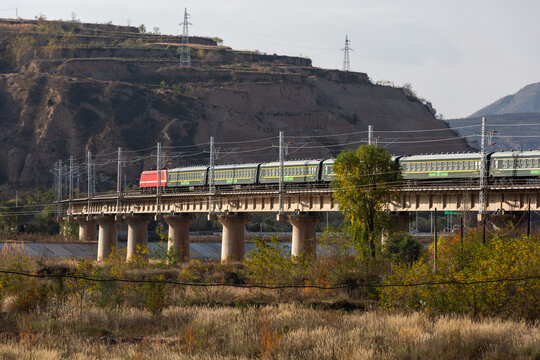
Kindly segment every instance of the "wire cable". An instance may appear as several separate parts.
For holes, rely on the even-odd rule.
[[[114,282],[166,284],[171,285],[201,287],[226,287],[249,288],[256,288],[272,290],[292,288],[311,288],[323,290],[334,290],[346,288],[365,287],[374,287],[378,288],[393,287],[406,287],[429,286],[452,285],[471,285],[504,282],[517,282],[540,279],[540,275],[535,275],[513,278],[505,278],[465,281],[452,280],[440,281],[433,281],[413,283],[363,283],[332,285],[323,286],[312,284],[297,284],[275,285],[251,284],[215,283],[208,283],[186,282],[167,280],[138,279],[122,278],[99,278],[88,276],[65,274],[58,274],[34,273],[5,269],[1,269],[0,273],[37,278],[66,278],[78,280],[83,280],[95,282]]]

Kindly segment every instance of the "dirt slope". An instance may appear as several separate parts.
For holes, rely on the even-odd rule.
[[[400,88],[374,85],[364,73],[351,73],[313,68],[309,59],[238,51],[218,45],[214,39],[192,38],[192,67],[182,68],[177,65],[178,38],[171,36],[140,34],[134,28],[40,21],[0,21],[0,119],[0,167],[0,184],[9,189],[52,184],[51,170],[55,161],[73,156],[79,165],[89,150],[105,159],[120,146],[138,161],[132,161],[127,168],[128,182],[133,181],[141,169],[153,167],[152,149],[159,140],[167,150],[167,166],[185,165],[207,161],[207,145],[191,148],[186,156],[178,153],[182,146],[206,143],[211,135],[223,143],[219,163],[274,160],[277,156],[276,138],[244,145],[235,142],[276,136],[280,130],[285,131],[290,148],[289,158],[321,157],[334,155],[345,147],[357,146],[366,136],[367,125],[374,125],[381,143],[395,153],[463,151],[469,147],[441,122],[434,118],[429,107]],[[100,188],[115,180],[116,165],[105,161],[97,168]],[[408,133],[403,131],[441,128],[445,130],[427,133]],[[322,135],[356,133],[346,136],[328,137]],[[262,151],[251,151],[258,147],[269,147]]]

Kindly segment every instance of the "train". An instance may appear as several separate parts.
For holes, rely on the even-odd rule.
[[[399,156],[393,156],[392,160],[399,164],[404,181],[421,181],[450,179],[454,180],[465,179],[475,180],[480,178],[482,155],[478,153],[448,153],[446,154],[430,154]],[[501,179],[508,178],[528,178],[540,176],[540,151],[536,150],[521,151],[490,152],[486,154],[486,171],[489,178]],[[214,167],[214,186],[223,187],[254,185],[274,185],[279,183],[279,162],[218,165]],[[322,159],[317,160],[305,160],[283,161],[283,184],[329,184],[336,176],[333,167],[335,159]],[[189,167],[160,170],[159,182],[161,188],[182,189],[191,189],[209,186],[210,166]],[[156,189],[158,182],[158,170],[150,170],[141,172],[139,185],[142,190]]]

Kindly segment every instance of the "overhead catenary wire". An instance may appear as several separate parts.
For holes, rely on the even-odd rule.
[[[447,127],[431,129],[377,130],[377,134],[405,133],[412,134],[421,134],[431,132],[439,132],[453,130],[458,130],[470,128],[480,128],[480,124],[476,125],[473,124],[456,127]],[[366,129],[361,131],[350,132],[335,134],[311,135],[292,135],[288,136],[289,139],[312,138],[326,138],[350,136],[364,134],[368,134]],[[235,141],[216,141],[215,145],[240,144],[261,142],[271,140],[277,140],[277,136]],[[179,149],[198,148],[208,146],[207,142],[188,145],[179,145],[175,146],[171,145],[163,146],[163,149]],[[540,123],[534,123],[530,124],[522,123],[514,124],[509,123],[505,124],[490,124],[490,127],[517,127],[540,126]],[[124,154],[141,153],[147,151],[155,151],[155,147],[150,147],[146,148],[136,149],[122,151]],[[116,155],[116,150],[104,153],[94,154],[92,158],[96,159]],[[492,137],[506,137],[510,138],[514,137],[533,138],[538,137],[533,135],[492,135]],[[103,166],[114,162],[115,160],[112,158],[102,163],[95,162],[97,166]],[[86,158],[86,154],[74,158],[74,162]],[[448,138],[448,140],[465,138],[464,136]],[[393,140],[393,138],[380,140],[379,143],[383,143],[388,140]],[[472,134],[470,135],[464,135],[467,137],[479,136],[479,134]],[[422,140],[406,142],[413,143],[415,142],[422,143]],[[146,158],[153,156],[149,154]],[[140,156],[145,157],[142,153]],[[401,143],[396,141],[395,143]]]

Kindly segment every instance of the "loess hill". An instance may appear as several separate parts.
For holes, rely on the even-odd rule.
[[[366,131],[369,124],[375,125],[376,134],[389,150],[395,153],[413,153],[463,151],[470,149],[444,122],[436,119],[431,105],[405,89],[371,83],[368,74],[315,68],[307,58],[263,54],[257,51],[237,51],[222,45],[218,38],[190,37],[192,67],[180,67],[177,62],[181,38],[176,36],[142,33],[135,27],[42,20],[0,20],[0,153],[0,184],[5,190],[53,184],[52,169],[56,161],[73,155],[79,164],[87,151],[100,155],[114,153],[120,146],[132,156],[147,156],[127,167],[128,182],[136,179],[138,171],[154,167],[155,160],[147,155],[159,140],[165,148],[206,143],[214,135],[217,142],[225,142],[218,164],[245,161],[268,161],[277,159],[276,139],[237,145],[237,141],[275,137],[281,129],[288,136],[308,136],[287,139],[292,149],[302,148],[290,154],[288,158],[313,158],[334,155],[344,148],[342,143],[355,142],[348,147],[357,146],[366,134],[330,137],[322,135]],[[207,144],[187,149],[189,158],[177,153],[184,148],[170,149],[167,166],[183,166],[207,161]],[[115,180],[116,164],[104,164],[97,168],[98,189]],[[446,129],[427,133],[403,132],[411,130]],[[265,151],[243,151],[268,146]]]

